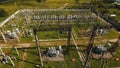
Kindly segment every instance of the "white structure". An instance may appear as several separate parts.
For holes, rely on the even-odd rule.
[[[12,36],[12,32],[9,30],[8,29],[6,33],[9,37]]]
[[[18,28],[15,29],[16,34],[20,34],[20,32]]]
[[[116,16],[116,14],[112,14],[109,16],[114,17]]]

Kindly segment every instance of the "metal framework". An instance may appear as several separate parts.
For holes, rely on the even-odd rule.
[[[35,38],[38,51],[39,57],[40,63],[41,61],[41,65],[43,68],[43,63],[40,49],[40,45],[39,42],[40,44],[38,37],[37,36],[37,32],[50,31],[62,31],[60,32],[68,31],[68,33],[67,40],[68,38],[67,45],[66,54],[69,54],[69,50],[70,42],[72,27],[69,25],[62,25],[58,27],[57,27],[43,28],[33,29]]]
[[[91,34],[88,46],[86,52],[87,53],[86,57],[83,68],[90,68],[88,64],[90,53],[91,55],[91,51],[93,47],[94,40],[96,35],[97,29],[109,29],[113,27],[111,26],[103,26],[98,25],[94,26],[94,27],[92,31],[92,34]],[[118,44],[118,42],[117,45],[112,48],[111,50],[115,50],[117,48]],[[104,65],[101,65],[101,68],[104,68],[102,66]],[[117,42],[120,40],[118,38],[118,41]]]
[[[88,64],[87,66],[89,58],[93,45],[96,33],[97,29],[98,26],[95,26],[92,32],[89,43],[87,49],[87,53],[85,61],[83,68],[89,68]]]

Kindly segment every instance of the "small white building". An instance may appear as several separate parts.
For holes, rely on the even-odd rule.
[[[120,0],[114,0],[114,3],[119,6],[120,6]]]

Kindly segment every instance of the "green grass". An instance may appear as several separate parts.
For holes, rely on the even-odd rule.
[[[10,61],[9,62],[8,64],[4,64],[0,62],[0,68],[14,68],[18,68],[18,67],[20,63],[20,61],[18,60],[13,60],[13,61],[15,64],[15,66],[13,67]],[[2,50],[5,52],[7,51],[11,53],[8,54],[11,56],[16,56],[17,58],[21,58],[22,56],[22,49],[18,49],[18,50],[20,54],[20,56],[17,56],[17,54],[15,50],[14,49],[6,48]]]
[[[120,53],[119,55],[120,51],[119,53],[120,46],[115,53],[113,58],[109,59],[105,59],[107,62],[106,66],[107,68],[112,67],[120,67],[120,63],[119,65],[120,61],[119,59],[119,61],[115,61],[114,57],[115,59],[116,57],[120,59]],[[100,60],[91,59],[90,61],[92,66],[92,68],[95,68],[100,67]]]
[[[27,56],[26,60],[22,66],[22,68],[29,68],[27,67],[32,68],[36,67],[34,66],[41,63],[40,62],[39,59],[37,55],[38,55],[37,50],[36,48],[30,48],[32,49],[27,49]]]
[[[58,8],[62,7],[65,3],[69,3],[67,7],[66,5],[66,8],[70,8],[77,5],[81,5],[81,3],[85,3],[86,1],[88,3],[92,0],[63,0],[65,1],[59,0],[47,0],[44,2],[39,3],[35,0],[27,1],[23,2],[22,0],[16,0],[17,7],[16,5],[15,7],[15,2],[10,3],[6,4],[4,4],[0,5],[0,9],[1,8],[5,9],[8,13],[10,15],[16,11],[17,10],[23,8],[21,9],[28,8]],[[118,17],[119,11],[118,9],[110,8],[112,9],[107,9],[110,15],[111,14],[115,13],[118,15],[114,18],[119,21],[119,15]],[[0,21],[4,20],[0,18]],[[109,5],[108,3],[107,5]]]
[[[60,62],[50,62],[46,63],[48,64],[44,63],[44,67],[47,68],[57,68],[55,67],[60,68],[62,68],[60,67],[65,68],[81,68],[82,66],[80,60],[79,62],[79,57],[76,50],[74,46],[72,45],[70,48],[70,54],[69,55],[65,55],[65,60]],[[40,64],[40,62],[38,56],[37,50],[34,46],[33,48],[28,48],[26,52],[27,54],[26,60],[25,61],[21,61],[21,60],[14,61],[16,65],[14,66],[16,67],[11,67],[13,66],[6,64],[7,65],[2,65],[4,64],[0,63],[0,67],[3,68],[1,67],[10,68],[18,68],[21,62],[23,62],[23,64],[19,67],[25,68],[29,68],[27,67],[32,68],[34,68],[36,64]],[[24,49],[19,49],[20,55],[21,56],[17,58],[22,59],[23,53],[24,53]],[[45,51],[45,48],[49,48],[47,46],[45,47],[41,47],[41,51]],[[77,60],[74,62],[70,61],[73,59],[71,58],[75,58]],[[66,50],[66,47],[65,46],[61,47],[65,50]],[[16,52],[14,51],[13,51],[14,53]],[[4,49],[7,50],[9,49]]]
[[[115,57],[111,59],[108,60],[108,65],[106,66],[111,67],[120,67],[120,63],[119,65],[120,61],[120,60],[119,61],[115,61],[115,59],[114,58],[115,58],[119,58],[120,59],[120,51],[120,47],[118,47],[116,51],[114,56]]]
[[[35,0],[22,2],[24,1],[20,0],[16,0],[16,4],[15,6],[15,2],[10,3],[6,4],[4,4],[0,5],[0,9],[1,8],[5,9],[8,13],[8,15],[11,15],[12,14],[19,9],[23,8],[21,9],[30,8],[46,8],[44,9],[49,8],[58,8],[62,7],[65,3],[69,3],[69,5],[65,8],[68,8],[72,6],[77,5],[75,4],[79,2],[81,3],[86,2],[90,2],[90,0],[63,0],[65,1],[57,0],[47,0],[44,2],[39,3]],[[0,18],[0,22],[1,21],[4,19]],[[76,1],[77,1],[78,2],[76,2]],[[16,5],[17,5],[17,6],[16,7]]]
[[[67,33],[66,32],[62,34],[58,34],[60,33],[57,31],[49,31],[45,32],[38,32],[37,34],[39,39],[58,39],[67,38]]]
[[[103,35],[104,38],[109,39],[113,39],[118,38],[120,34],[115,30],[113,28],[111,31]]]
[[[115,56],[109,59],[104,59],[108,62],[107,63],[105,67],[107,68],[116,67],[120,67],[120,63],[119,65],[120,61],[119,59],[119,61],[115,61],[115,58],[119,58],[120,60],[120,47],[118,47],[113,55]],[[99,59],[94,59],[91,57],[90,56],[89,63],[91,64],[91,68],[99,68],[101,63],[101,60]],[[79,46],[81,47],[83,51],[87,48],[84,44],[83,46]]]
[[[94,68],[99,68],[100,66],[100,60],[97,60],[93,59],[95,60],[90,60],[91,64],[91,67]]]
[[[33,36],[29,36],[27,37],[23,37],[20,39],[21,43],[23,43],[28,42],[26,43],[32,42],[33,38]]]

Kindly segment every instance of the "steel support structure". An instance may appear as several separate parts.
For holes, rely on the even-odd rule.
[[[61,25],[58,27],[52,27],[48,28],[47,26],[47,28],[43,28],[33,29],[36,42],[38,52],[40,63],[41,61],[41,65],[43,68],[43,62],[41,54],[40,46],[39,42],[40,44],[38,37],[37,36],[37,32],[51,31],[61,31],[62,32],[67,31],[68,33],[67,40],[68,38],[67,43],[67,47],[66,51],[68,55],[69,53],[69,51],[70,41],[72,28],[71,25]]]
[[[83,68],[89,68],[89,66],[87,66],[87,65],[89,58],[93,45],[96,33],[98,25],[97,27],[96,25],[93,29],[90,39],[87,49],[86,53],[87,53],[86,57]]]

